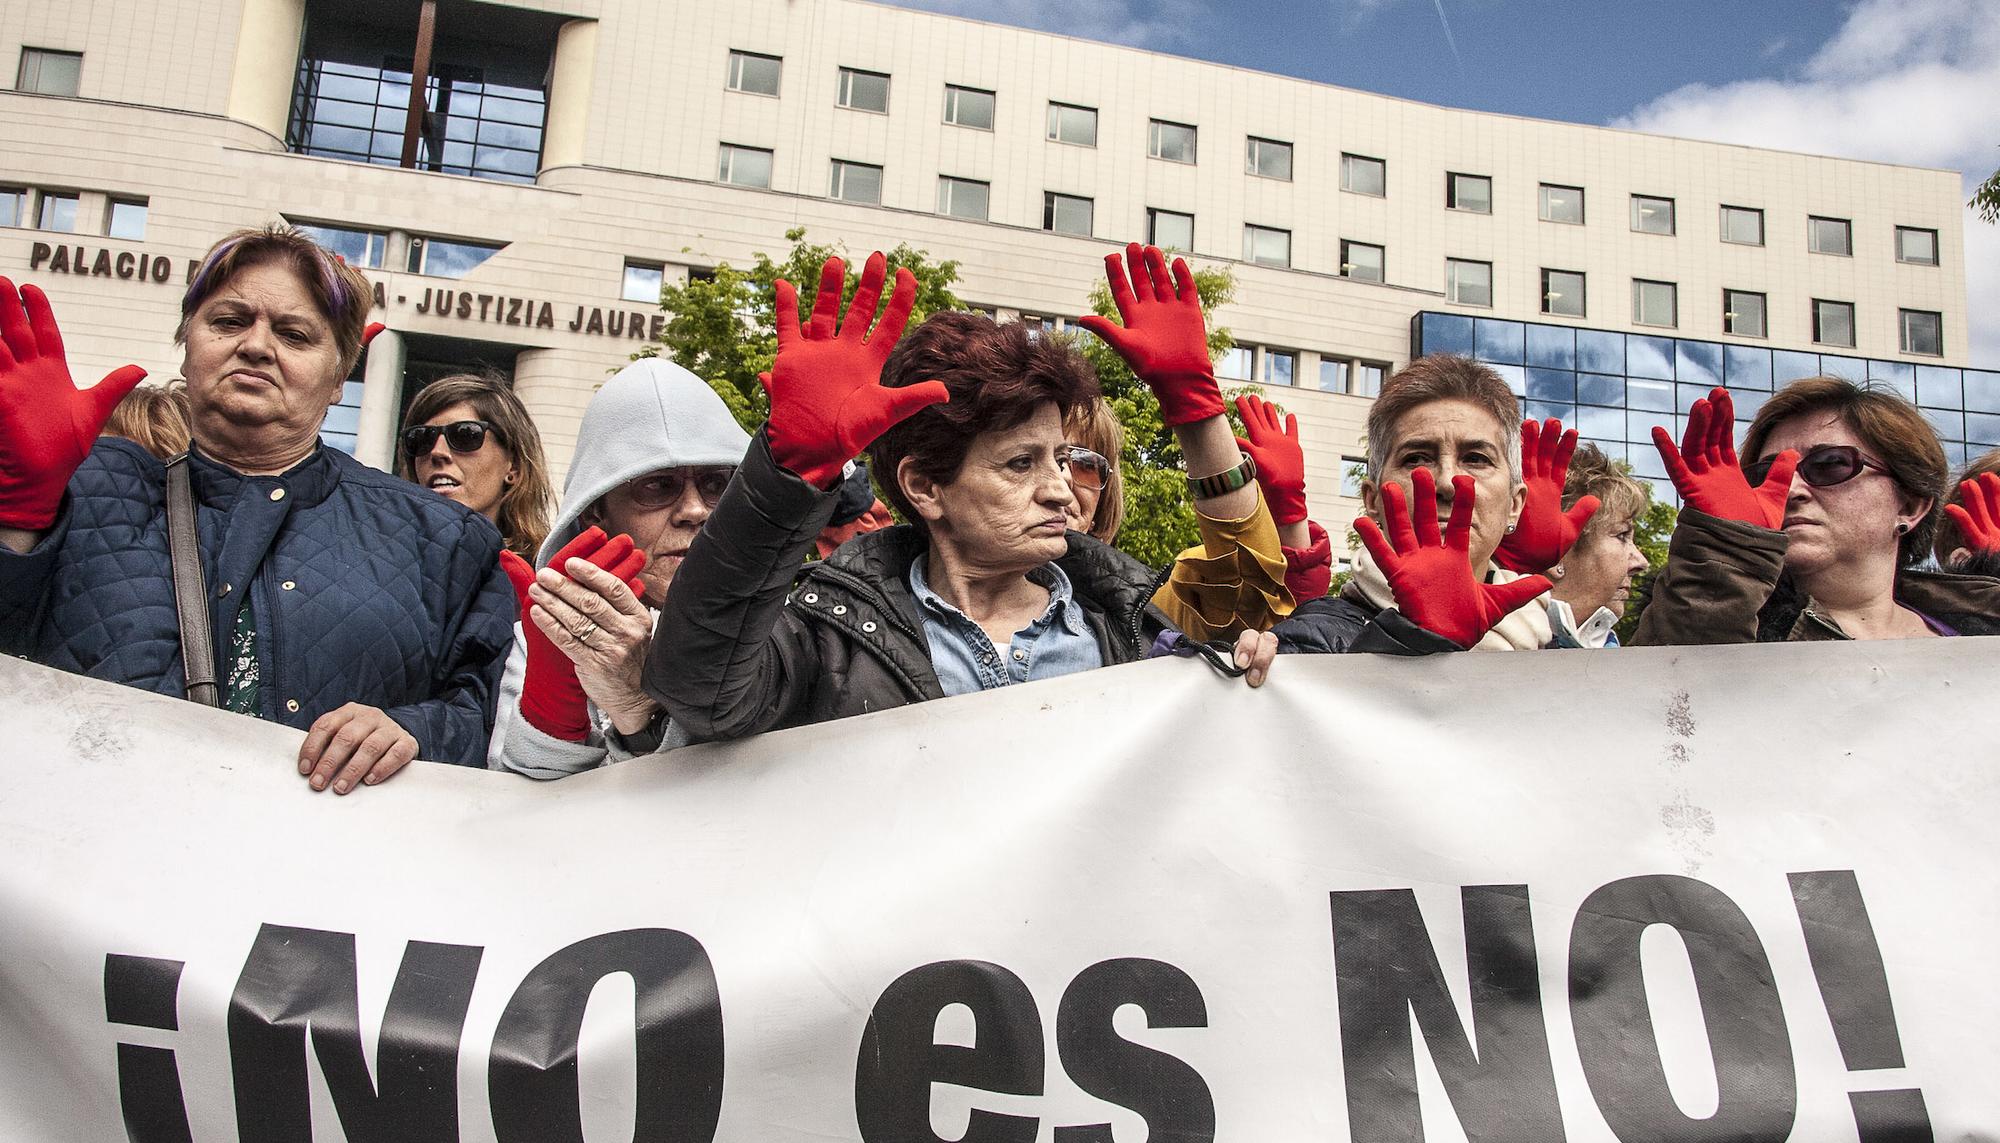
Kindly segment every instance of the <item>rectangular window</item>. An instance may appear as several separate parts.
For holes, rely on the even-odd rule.
[[[940,175],[938,187],[937,213],[955,217],[984,221],[989,218],[990,195],[990,183]]]
[[[1635,232],[1671,236],[1676,233],[1675,216],[1675,203],[1673,199],[1635,194],[1631,196],[1631,229]]]
[[[1733,335],[1762,338],[1767,336],[1767,298],[1765,293],[1725,289],[1723,293],[1723,332]]]
[[[1808,245],[1811,252],[1835,255],[1852,256],[1850,220],[1809,216]]]
[[[1319,370],[1318,388],[1323,391],[1339,393],[1347,393],[1350,362],[1322,354]]]
[[[1486,214],[1491,214],[1491,179],[1487,176],[1453,173],[1447,173],[1447,209]]]
[[[1257,264],[1282,267],[1291,267],[1291,232],[1288,230],[1245,224],[1243,243],[1243,260]]]
[[[1252,381],[1253,347],[1239,344],[1225,351],[1216,363],[1216,375],[1220,378],[1232,380]]]
[[[664,282],[664,268],[660,264],[627,260],[624,266],[620,297],[624,300],[656,305],[660,303]]]
[[[1293,175],[1293,147],[1291,143],[1248,136],[1247,145],[1246,168],[1248,174],[1291,182]]]
[[[1488,307],[1492,306],[1492,264],[1488,262],[1454,259],[1447,259],[1447,299],[1455,304]]]
[[[1193,251],[1194,215],[1155,208],[1147,208],[1147,234],[1149,244],[1157,246],[1164,250]]]
[[[1938,247],[1938,232],[1933,229],[1925,229],[1897,226],[1896,231],[1896,261],[1914,265],[1935,266],[1939,264]]]
[[[51,231],[75,232],[80,195],[72,193],[63,193],[43,191],[40,196],[40,203],[37,225],[39,229]]]
[[[0,226],[14,227],[23,225],[29,195],[26,188],[0,187]]]
[[[767,149],[747,147],[725,143],[720,146],[718,180],[733,185],[768,189],[771,185],[773,162],[773,152]]]
[[[1581,225],[1585,222],[1584,188],[1543,183],[1539,188],[1539,218],[1543,221],[1567,224]]]
[[[1196,130],[1194,126],[1152,119],[1149,124],[1149,157],[1180,163],[1192,164],[1196,162]]]
[[[1266,348],[1263,353],[1262,382],[1268,384],[1290,386],[1295,385],[1297,360],[1297,354],[1293,351],[1270,349]]]
[[[1942,322],[1940,313],[1899,309],[1900,348],[1902,353],[1942,356]]]
[[[995,109],[995,92],[951,85],[946,85],[943,119],[945,123],[989,131],[993,129]]]
[[[1633,279],[1633,324],[1671,328],[1677,326],[1677,287],[1675,283],[1637,279]]]
[[[350,265],[364,269],[381,269],[386,243],[386,236],[383,232],[310,223],[293,223],[294,227],[303,233],[324,249],[340,256]]]
[[[501,249],[499,245],[463,242],[412,235],[407,264],[408,272],[429,276],[455,279],[464,277]]]
[[[1854,303],[1813,299],[1812,304],[1812,333],[1814,343],[1851,347],[1855,345],[1855,310]]]
[[[1047,136],[1049,140],[1094,148],[1097,144],[1097,111],[1092,108],[1050,102],[1048,110],[1048,127]]]
[[[1341,475],[1340,496],[1357,499],[1362,496],[1361,485],[1366,476],[1368,462],[1366,457],[1341,456]]]
[[[79,94],[81,64],[83,57],[81,53],[23,47],[20,54],[16,87],[17,91],[73,97]]]
[[[727,88],[734,91],[771,96],[780,95],[781,57],[733,50],[729,52]]]
[[[1542,296],[1541,312],[1552,315],[1578,317],[1586,317],[1586,275],[1580,272],[1544,268],[1541,272]]]
[[[1342,276],[1358,280],[1385,282],[1385,250],[1381,245],[1342,240],[1340,248],[1341,259],[1339,271]]]
[[[1385,364],[1358,360],[1354,365],[1354,383],[1352,391],[1356,395],[1371,397],[1379,396],[1382,385],[1388,373],[1389,367]]]
[[[1720,234],[1722,242],[1760,246],[1764,245],[1764,212],[1760,209],[1724,205],[1720,209]]]
[[[115,238],[137,240],[144,240],[148,213],[148,203],[142,200],[114,199],[109,202],[106,218],[106,235]]]
[[[838,105],[844,108],[885,114],[888,110],[890,75],[843,67],[839,69],[837,99]]]
[[[874,165],[836,159],[831,162],[831,175],[828,195],[832,198],[849,202],[877,205],[881,202],[882,174],[884,168]]]
[[[1043,228],[1054,232],[1086,236],[1092,235],[1094,203],[1090,198],[1045,192]]]
[[[1344,153],[1341,157],[1341,187],[1344,191],[1378,197],[1386,196],[1386,167],[1382,159]]]

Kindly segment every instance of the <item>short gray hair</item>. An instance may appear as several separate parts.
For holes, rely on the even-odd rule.
[[[1491,414],[1500,424],[1503,447],[1513,483],[1518,485],[1523,477],[1520,432],[1522,417],[1519,401],[1503,379],[1490,367],[1459,355],[1433,354],[1418,358],[1389,379],[1383,386],[1367,417],[1369,479],[1377,482],[1387,466],[1393,428],[1404,415],[1422,405],[1441,400],[1461,400]]]

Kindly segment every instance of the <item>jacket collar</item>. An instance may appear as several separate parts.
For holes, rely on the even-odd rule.
[[[310,507],[323,502],[340,482],[340,467],[334,451],[322,443],[316,445],[311,453],[285,472],[274,476],[247,476],[203,454],[191,444],[188,454],[192,482],[203,506],[226,509],[234,503],[244,486],[282,488],[294,499],[294,507]]]

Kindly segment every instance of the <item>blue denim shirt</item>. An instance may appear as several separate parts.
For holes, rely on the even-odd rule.
[[[1041,616],[1014,634],[1003,656],[980,626],[929,588],[923,571],[926,560],[921,557],[910,564],[909,585],[919,603],[931,660],[945,695],[959,695],[1038,679],[1051,678],[1103,666],[1102,652],[1081,607],[1074,600],[1071,581],[1056,563],[1047,564],[1030,572],[1027,578],[1049,590],[1050,602]]]

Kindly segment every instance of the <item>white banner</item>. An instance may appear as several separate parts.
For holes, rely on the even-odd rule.
[[[1258,692],[1185,661],[1149,662],[628,763],[554,784],[426,764],[346,798],[311,793],[292,769],[297,732],[0,659],[10,761],[0,797],[0,1138],[14,1140],[989,1141],[1915,1140],[2000,1134],[1996,753],[1992,690],[2000,641],[1958,641],[1397,658],[1285,658]]]

